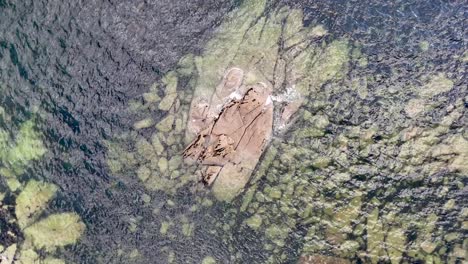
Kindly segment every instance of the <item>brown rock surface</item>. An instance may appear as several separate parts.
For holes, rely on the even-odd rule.
[[[243,70],[236,68],[232,68],[227,72],[222,81],[213,94],[210,99],[204,98],[195,98],[192,102],[189,114],[190,119],[188,123],[188,129],[190,133],[197,134],[202,130],[208,126],[219,113],[224,103],[229,100],[231,95],[237,93],[239,94],[243,91],[240,91],[243,78]]]
[[[241,86],[243,75],[241,69],[233,68],[227,74],[211,99],[211,103],[203,102],[196,102],[192,105],[191,116],[191,131],[199,133],[183,152],[184,158],[188,160],[194,160],[206,167],[202,169],[203,181],[208,185],[212,185],[215,196],[222,200],[230,200],[243,188],[248,181],[272,133],[273,117],[273,104],[270,97],[271,89],[262,83],[249,86]],[[218,116],[217,108],[221,109]],[[238,95],[243,97],[237,99]]]
[[[198,161],[200,164],[208,166],[203,176],[203,180],[206,184],[211,185],[218,175],[229,172],[230,176],[225,176],[234,181],[233,177],[243,177],[245,182],[258,161],[268,140],[271,136],[273,121],[273,103],[268,103],[269,89],[261,84],[258,84],[248,88],[243,98],[239,100],[234,100],[228,103],[222,110],[219,116],[211,121],[206,128],[202,130],[191,144],[184,150],[184,158]],[[229,163],[228,169],[223,168]]]

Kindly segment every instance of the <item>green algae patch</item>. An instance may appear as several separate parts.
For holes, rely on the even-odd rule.
[[[40,213],[44,210],[48,202],[52,199],[58,189],[55,185],[41,182],[33,180],[30,180],[26,185],[22,192],[18,196],[16,199],[16,204],[15,211],[18,221],[19,227],[24,228],[31,223],[34,222],[38,215]]]
[[[74,213],[62,213],[60,214],[53,214],[42,220],[33,224],[25,229],[24,232],[27,240],[31,241],[35,248],[39,249],[43,249],[48,252],[53,252],[56,248],[70,245],[76,243],[83,233],[85,229],[85,226],[78,215]]]

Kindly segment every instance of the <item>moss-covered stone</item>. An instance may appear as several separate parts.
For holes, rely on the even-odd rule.
[[[188,76],[192,74],[195,69],[194,61],[194,57],[193,54],[188,54],[180,59],[177,66],[177,73],[182,76]]]
[[[298,263],[305,264],[350,264],[351,262],[347,259],[330,256],[316,254],[312,254],[310,255],[304,255],[300,257],[300,262]]]
[[[141,198],[142,200],[145,204],[149,204],[151,201],[151,196],[145,193],[144,193]]]
[[[129,254],[130,259],[134,259],[138,257],[139,256],[140,256],[139,250],[137,249],[133,249]]]
[[[136,145],[137,154],[144,158],[148,160],[153,160],[156,156],[156,154],[152,146],[146,139],[142,138],[141,138],[137,140]]]
[[[203,199],[202,204],[202,206],[207,207],[211,207],[213,205],[213,201],[212,201],[209,199]]]
[[[108,167],[113,174],[115,174],[119,172],[123,169],[124,165],[118,160],[108,159],[107,162]]]
[[[7,177],[6,181],[8,188],[12,191],[17,191],[22,185],[20,181],[18,179],[10,177]],[[5,171],[2,171],[3,176],[4,175],[3,172]],[[13,175],[13,174],[14,173],[10,174]]]

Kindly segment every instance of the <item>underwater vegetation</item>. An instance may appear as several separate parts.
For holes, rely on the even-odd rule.
[[[388,104],[393,96],[382,91],[367,90],[373,80],[369,79],[364,87],[356,87],[356,80],[344,80],[331,82],[324,86],[304,104],[296,127],[281,140],[273,141],[257,173],[261,178],[258,182],[254,181],[246,191],[242,201],[237,202],[239,209],[228,213],[220,223],[227,223],[241,215],[246,217],[242,225],[224,228],[244,228],[264,235],[268,242],[263,247],[273,253],[268,263],[291,261],[287,252],[289,243],[298,244],[300,251],[293,253],[301,256],[302,263],[354,263],[358,260],[365,263],[455,263],[466,258],[467,239],[463,235],[466,230],[466,208],[449,198],[452,191],[463,190],[467,175],[466,163],[468,152],[466,133],[460,123],[464,115],[466,98],[457,98],[447,105],[447,97],[442,95],[452,89],[454,83],[443,74],[426,78],[422,85],[411,89],[412,96],[404,95],[408,88],[392,91],[403,102]],[[425,107],[416,115],[408,114],[406,110],[415,96],[424,101],[417,106]],[[382,95],[378,108],[372,108],[368,100],[376,94]],[[441,109],[442,114],[439,120],[430,121],[431,109]],[[443,227],[449,214],[456,215],[455,225]],[[411,192],[415,192],[423,197],[418,200]],[[436,192],[423,185],[428,183]],[[420,121],[432,122],[429,126]],[[378,111],[373,116],[369,111]],[[441,206],[431,207],[438,202]]]
[[[245,71],[244,84],[267,83],[273,87],[273,92],[284,100],[295,101],[300,105],[302,98],[326,81],[336,76],[345,65],[349,48],[346,40],[339,40],[328,43],[319,39],[327,33],[321,26],[302,28],[302,13],[298,10],[281,9],[272,17],[262,16],[266,2],[251,2],[247,1],[244,5],[231,15],[221,27],[217,36],[207,44],[206,50],[201,56],[188,55],[181,59],[177,69],[166,74],[161,84],[155,83],[148,93],[143,94],[141,99],[133,101],[129,108],[140,116],[146,111],[148,115],[135,122],[133,131],[118,137],[122,140],[133,141],[133,149],[123,149],[122,144],[108,141],[108,165],[114,173],[127,172],[127,167],[134,171],[136,164],[141,164],[135,172],[149,190],[162,190],[169,193],[174,193],[182,186],[201,179],[192,176],[196,172],[196,168],[182,164],[181,153],[195,134],[187,130],[188,112],[193,98],[211,97],[228,68],[235,66]],[[138,130],[151,130],[155,131],[150,137],[138,136]],[[158,114],[164,116],[157,122],[150,117]],[[310,71],[320,72],[320,74],[308,75]],[[324,61],[319,71],[318,60]],[[232,190],[235,194],[241,190]],[[220,196],[222,192],[214,192]],[[282,107],[279,101],[278,108]]]
[[[1,263],[10,263],[31,264],[35,263],[54,264],[66,263],[61,259],[56,257],[57,250],[64,246],[71,245],[77,242],[85,230],[85,225],[76,213],[58,213],[46,214],[48,204],[56,195],[58,187],[53,184],[25,177],[26,169],[30,167],[32,162],[40,159],[47,151],[42,141],[42,135],[35,129],[34,119],[20,123],[18,133],[14,136],[7,130],[0,129],[0,214],[1,218],[0,223],[1,240],[0,249]],[[6,111],[1,111],[0,119],[2,123],[12,125],[11,118]]]
[[[449,95],[458,81],[443,71],[424,75],[406,86],[378,87],[381,76],[366,75],[367,59],[359,45],[344,38],[334,39],[322,25],[303,26],[303,11],[287,7],[271,9],[265,1],[244,1],[242,5],[227,16],[201,54],[189,54],[180,60],[177,66],[139,98],[135,98],[127,109],[136,117],[132,130],[108,141],[107,163],[112,173],[120,178],[137,177],[147,190],[165,193],[168,201],[162,203],[169,208],[177,207],[176,194],[185,188],[195,193],[194,205],[189,210],[196,211],[221,203],[225,206],[221,216],[210,220],[211,233],[221,238],[231,254],[231,259],[218,261],[241,262],[243,256],[232,243],[236,236],[255,236],[260,238],[256,249],[268,252],[266,263],[325,263],[455,263],[465,260],[468,244],[466,236],[468,211],[463,204],[458,204],[452,196],[465,188],[468,172],[468,137],[464,125],[467,97]],[[211,190],[200,186],[201,175],[199,166],[184,164],[181,154],[195,135],[190,129],[190,110],[195,101],[212,97],[227,70],[233,67],[243,69],[245,84],[265,83],[271,86],[275,105],[273,131],[269,144],[246,185],[235,186],[228,181],[214,182]],[[191,238],[197,228],[188,216],[178,216],[180,226],[172,219],[162,220],[158,225],[161,236],[176,242],[179,235]],[[168,246],[161,250],[168,255],[168,263],[177,263],[177,252]],[[288,105],[295,105],[290,122],[283,122],[281,117]],[[203,263],[215,263],[215,259],[207,255]],[[421,52],[428,51],[425,43]]]

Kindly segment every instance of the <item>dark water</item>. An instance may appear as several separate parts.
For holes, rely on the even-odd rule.
[[[199,228],[191,239],[180,239],[177,243],[160,237],[158,219],[170,218],[187,211],[193,198],[188,191],[183,191],[176,197],[180,206],[175,208],[163,207],[158,215],[152,213],[153,207],[145,207],[141,197],[146,189],[135,179],[122,179],[111,175],[106,166],[104,141],[130,129],[137,118],[125,112],[129,100],[139,96],[173,67],[181,57],[189,53],[199,54],[226,14],[240,4],[236,1],[43,1],[0,1],[0,86],[0,103],[18,123],[28,119],[33,109],[39,109],[38,127],[45,135],[48,152],[43,160],[37,163],[27,175],[53,182],[60,187],[60,197],[49,206],[52,211],[77,211],[86,224],[87,230],[80,243],[61,251],[63,258],[76,263],[125,263],[126,256],[116,254],[117,249],[123,249],[126,255],[137,247],[142,257],[133,263],[166,263],[167,257],[160,249],[168,245],[176,250],[179,263],[199,263],[204,256],[211,255],[226,264],[234,253],[230,246],[245,255],[244,263],[264,262],[269,255],[258,246],[259,238],[253,234],[247,235],[231,229],[232,238],[227,245],[219,237],[206,233],[205,222],[212,221],[230,209],[228,205],[219,204],[191,215]],[[467,5],[462,1],[275,1],[271,8],[286,5],[302,9],[305,15],[304,24],[325,24],[332,38],[347,37],[368,56],[367,68],[349,74],[374,76],[376,80],[369,89],[376,91],[418,84],[419,78],[438,71],[445,72],[456,82],[448,97],[451,101],[467,96],[466,61],[454,60],[455,56],[463,57],[467,49],[466,36]],[[412,188],[406,194],[414,205],[405,210],[427,210],[444,204],[446,200],[438,201],[430,187]],[[466,188],[450,187],[450,198],[465,206],[468,199]],[[399,180],[372,179],[375,190],[397,184]],[[452,229],[457,217],[456,213],[445,216],[445,228]],[[430,43],[429,52],[419,53],[421,41]],[[127,226],[132,221],[138,222],[138,232],[129,232]],[[153,205],[158,205],[162,194],[152,193]],[[286,252],[291,255],[290,262],[298,256],[292,245]],[[457,126],[466,127],[466,111]],[[364,117],[356,115],[348,117],[353,123]],[[466,186],[467,178],[463,176],[460,181]],[[396,195],[406,195],[403,190]]]

